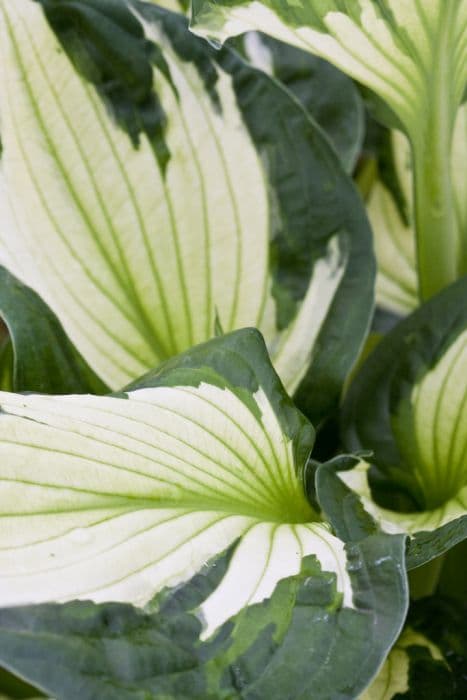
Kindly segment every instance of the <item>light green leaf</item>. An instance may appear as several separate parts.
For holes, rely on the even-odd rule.
[[[189,2],[182,0],[145,0],[147,1],[164,8],[174,12],[184,13],[188,10]]]
[[[297,394],[303,408],[319,420],[334,405],[366,331],[372,304],[374,267],[369,242],[370,232],[361,203],[325,137],[290,94],[228,50],[218,53],[188,32],[185,19],[146,3],[104,2],[2,1],[0,96],[7,225],[0,227],[5,265],[37,291],[58,316],[72,341],[97,373],[110,386],[116,389],[160,362],[213,335],[216,316],[225,332],[255,324],[264,334],[275,365],[288,390]]]
[[[194,0],[192,27],[195,32],[222,41],[229,37],[251,30],[260,30],[287,42],[321,56],[371,89],[389,105],[404,126],[410,130],[420,129],[420,112],[426,106],[434,81],[444,79],[447,74],[452,81],[452,92],[448,95],[454,106],[461,102],[467,77],[467,2],[463,0],[431,0],[429,4],[412,0],[309,0],[304,4],[283,0]]]
[[[465,165],[467,158],[467,103],[464,103],[458,112],[453,137],[451,167],[454,195],[454,201],[459,229],[462,233],[462,269],[467,270],[467,179],[465,175]]]
[[[364,506],[380,523],[385,531],[414,534],[408,561],[409,566],[417,566],[448,549],[467,535],[467,317],[465,302],[467,291],[466,276],[408,317],[384,338],[369,357],[351,386],[344,407],[345,440],[348,448],[355,450],[365,449],[374,451],[371,460],[383,478],[380,489],[377,481],[373,481],[374,493],[386,493],[385,502],[375,503],[367,482],[368,465],[362,464],[341,474],[342,479],[361,496]],[[390,494],[399,491],[399,504]]]
[[[257,330],[243,330],[217,338],[172,360],[119,395],[104,397],[0,394],[0,438],[3,454],[0,470],[0,598],[7,609],[0,611],[0,665],[57,698],[136,698],[144,689],[166,698],[301,698],[353,698],[372,679],[401,628],[408,604],[404,560],[405,537],[366,532],[358,541],[337,538],[319,511],[312,508],[305,494],[305,464],[313,443],[313,428],[286,396]],[[149,605],[148,614],[123,605],[97,607],[89,604],[17,606],[80,599]],[[115,656],[105,650],[109,635],[114,638]],[[108,682],[121,695],[99,693]],[[284,677],[285,659],[292,665]]]

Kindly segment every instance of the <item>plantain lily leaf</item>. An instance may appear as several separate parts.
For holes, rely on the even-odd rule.
[[[323,57],[372,90],[390,107],[400,122],[410,132],[416,132],[420,126],[420,116],[433,89],[433,81],[444,81],[446,89],[445,69],[452,78],[452,91],[444,96],[456,107],[461,102],[467,78],[467,64],[465,60],[467,45],[467,2],[463,0],[431,0],[429,4],[413,0],[309,0],[299,3],[283,0],[193,0],[193,14],[192,27],[195,32],[220,41],[250,30],[260,30],[298,47]]]
[[[378,494],[378,480],[368,483],[369,465],[363,462],[340,473],[344,482],[361,496],[364,508],[389,532],[405,532],[412,536],[408,557],[409,568],[419,565],[445,551],[467,536],[467,312],[465,302],[467,294],[467,277],[464,277],[397,325],[380,343],[369,357],[351,386],[343,408],[344,436],[348,448],[373,450],[372,463],[376,466],[386,495],[385,503],[375,501],[371,493]],[[398,500],[387,498],[388,490],[398,491]]]
[[[378,268],[376,286],[376,300],[380,307],[405,316],[419,305],[417,282],[415,239],[415,228],[413,204],[413,187],[412,160],[409,142],[401,132],[393,130],[390,136],[390,147],[396,180],[406,206],[402,210],[389,186],[382,177],[377,180],[370,193],[367,205],[367,210],[374,234],[374,242]],[[458,112],[452,147],[451,169],[455,194],[455,203],[459,230],[466,233],[461,239],[467,244],[467,196],[464,164],[467,158],[467,107],[465,103]]]
[[[39,293],[59,318],[73,343],[105,383],[115,390],[175,354],[214,335],[216,317],[225,332],[252,324],[263,332],[280,378],[310,415],[318,419],[334,406],[343,382],[359,350],[371,314],[374,265],[369,244],[370,232],[362,204],[323,134],[296,101],[272,79],[249,66],[230,50],[215,51],[187,31],[185,19],[149,4],[116,0],[2,2],[0,97],[7,216],[0,235],[6,267]]]
[[[190,3],[186,0],[158,0],[156,3],[156,0],[147,0],[147,1],[171,11],[176,12],[182,13],[186,13]]]
[[[460,229],[456,214],[457,188],[450,166],[454,129],[459,107],[464,97],[467,80],[467,0],[333,0],[307,0],[303,3],[290,0],[193,0],[193,25],[195,32],[218,41],[249,30],[257,29],[327,59],[371,90],[385,113],[385,123],[402,129],[409,138],[414,160],[415,201],[414,205],[417,234],[417,263],[420,299],[429,298],[467,272],[466,248],[467,229]],[[460,200],[464,208],[465,196]]]
[[[463,246],[462,255],[462,269],[467,270],[467,182],[465,176],[465,164],[467,157],[467,103],[464,103],[458,111],[453,138],[451,165],[454,195],[454,201],[459,230],[463,233],[461,241]]]
[[[66,336],[57,318],[35,292],[18,281],[5,269],[0,267],[0,315],[9,330],[3,341],[1,357],[2,388],[17,391],[28,391],[52,393],[84,393],[88,392],[105,393],[107,389],[87,365]]]
[[[453,698],[454,686],[452,675],[440,649],[427,638],[408,627],[403,633],[390,653],[386,661],[377,677],[366,691],[361,695],[359,700],[372,700],[413,699],[425,697],[431,697],[439,700]]]
[[[353,698],[370,682],[402,628],[408,602],[404,562],[405,538],[372,532],[355,541],[339,539],[305,495],[305,464],[314,440],[313,428],[287,397],[269,359],[259,331],[246,329],[216,338],[173,359],[120,394],[106,397],[1,394],[0,439],[2,446],[0,505],[0,599],[7,608],[0,612],[0,665],[57,698],[132,698],[146,690],[156,697],[179,698]],[[48,601],[65,602],[77,599],[96,601],[58,605],[39,605]],[[127,605],[147,606],[145,613]]]
[[[350,79],[326,61],[259,32],[250,32],[243,38],[242,47],[249,62],[277,79],[298,98],[309,114],[316,120],[328,137],[339,156],[346,171],[352,173],[361,151],[365,128],[363,103],[356,88]]]
[[[413,603],[409,612],[407,625],[377,677],[368,689],[360,696],[360,700],[418,700],[422,698],[432,698],[438,700],[462,700],[467,690],[467,682],[465,674],[465,660],[467,656],[467,637],[465,627],[465,600],[461,604],[445,598],[431,597]]]
[[[384,168],[370,191],[367,203],[367,210],[374,236],[374,245],[377,262],[376,295],[377,304],[381,308],[403,316],[414,310],[419,305],[418,292],[418,283],[416,265],[415,232],[413,224],[412,176],[410,146],[408,141],[401,131],[389,132],[389,142],[387,146],[387,157],[391,162],[394,181],[387,183],[383,180]],[[398,194],[402,201],[398,202]]]

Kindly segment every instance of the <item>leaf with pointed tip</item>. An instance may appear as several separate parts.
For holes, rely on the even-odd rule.
[[[216,316],[225,332],[254,324],[263,332],[281,380],[313,418],[319,419],[335,406],[345,377],[356,357],[368,325],[373,299],[374,262],[369,242],[371,234],[361,202],[326,138],[293,97],[272,79],[244,63],[232,50],[216,51],[188,32],[184,18],[148,4],[122,0],[2,1],[0,81],[3,154],[2,167],[7,197],[0,237],[5,265],[42,296],[59,318],[72,341],[101,378],[115,390],[157,364],[214,334]]]
[[[382,340],[364,364],[350,388],[343,409],[344,437],[347,447],[352,450],[368,449],[374,453],[370,460],[377,468],[386,498],[384,503],[376,502],[373,495],[378,493],[378,482],[368,482],[369,465],[363,462],[353,469],[341,472],[341,477],[361,498],[365,508],[387,532],[405,532],[412,536],[408,556],[408,568],[419,565],[442,553],[467,536],[467,308],[465,304],[467,292],[466,276],[425,304],[399,324]],[[390,498],[391,489],[397,492],[399,503]]]
[[[0,592],[2,603],[13,607],[0,613],[0,665],[58,698],[138,698],[145,692],[168,698],[244,697],[249,698],[352,698],[371,680],[400,631],[408,604],[404,561],[405,537],[371,532],[351,541],[337,537],[305,495],[305,464],[313,443],[314,430],[286,395],[268,359],[265,345],[257,330],[241,330],[212,340],[171,360],[116,396],[100,397],[1,394],[0,434],[3,456],[0,468]],[[121,601],[111,606],[74,602],[60,607],[39,604],[72,600]],[[146,614],[122,603],[148,606]],[[328,484],[321,488],[324,503]]]

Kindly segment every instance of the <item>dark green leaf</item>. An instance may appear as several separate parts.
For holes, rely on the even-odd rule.
[[[349,78],[326,61],[264,34],[258,33],[250,33],[235,43],[241,47],[249,61],[272,75],[290,90],[325,132],[339,156],[347,172],[352,172],[361,150],[365,126],[363,105],[357,89]]]
[[[20,282],[5,269],[0,266],[0,315],[7,326],[11,342],[7,339],[2,349],[0,361],[3,388],[20,392],[24,391],[59,394],[74,393],[105,393],[107,389],[91,370],[68,339],[58,319],[34,291]]]

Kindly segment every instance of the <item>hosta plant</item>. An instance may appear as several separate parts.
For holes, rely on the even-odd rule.
[[[3,666],[57,697],[137,697],[132,691],[147,692],[149,697],[212,698],[354,697],[370,682],[400,630],[406,610],[403,536],[379,534],[370,519],[357,530],[347,526],[348,508],[344,511],[332,492],[334,470],[318,481],[316,494],[305,470],[314,435],[312,427],[288,399],[269,361],[260,333],[246,329],[211,341],[175,358],[120,393],[106,397],[1,394],[0,428],[4,457],[0,471],[2,532],[0,592],[2,602],[12,607],[0,612],[0,660]],[[30,604],[73,601],[62,606]],[[119,689],[105,693],[107,685]]]
[[[0,0],[0,617],[0,698],[91,700],[463,700],[466,694],[467,390],[466,124],[467,0],[194,0],[191,12],[184,1],[94,0]],[[385,332],[366,338],[373,311],[374,287],[379,308],[371,327]]]
[[[352,184],[319,127],[281,85],[246,64],[232,51],[217,52],[188,32],[184,18],[146,4],[110,0],[0,2],[2,39],[0,94],[2,133],[0,259],[13,273],[37,291],[59,317],[67,334],[93,369],[112,390],[120,387],[160,362],[214,335],[216,321],[225,332],[248,325],[259,327],[266,339],[273,362],[284,384],[313,418],[320,419],[333,407],[362,342],[372,309],[374,267],[365,213]],[[349,334],[337,332],[345,324]]]
[[[378,264],[378,270],[376,286],[376,300],[379,307],[404,316],[419,305],[416,256],[416,239],[414,215],[413,184],[413,169],[409,142],[401,131],[393,129],[384,140],[379,167],[379,174],[371,185],[368,196],[367,209],[374,235],[375,252]],[[465,247],[467,238],[467,194],[465,172],[465,164],[467,157],[467,105],[463,104],[458,111],[451,150],[451,173],[454,191],[456,215],[460,231],[466,232],[463,244]]]
[[[193,27],[196,32],[219,41],[249,30],[258,29],[329,60],[372,91],[378,101],[379,112],[388,123],[401,129],[409,139],[413,164],[414,198],[414,217],[417,235],[416,247],[420,298],[428,298],[458,277],[467,273],[467,232],[465,220],[459,219],[456,209],[456,191],[451,168],[452,142],[459,108],[463,100],[467,76],[467,0],[457,0],[309,0],[298,3],[284,0],[193,0]]]
[[[467,318],[465,301],[467,297],[467,276],[424,304],[399,324],[383,339],[365,363],[352,384],[343,408],[344,437],[347,447],[353,450],[372,449],[371,462],[376,468],[373,493],[384,490],[386,504],[374,499],[368,483],[369,464],[364,462],[347,472],[342,472],[342,479],[362,496],[364,507],[382,523],[383,529],[389,532],[406,532],[412,535],[408,553],[408,567],[418,566],[444,552],[467,536]],[[384,482],[378,490],[378,478]]]

